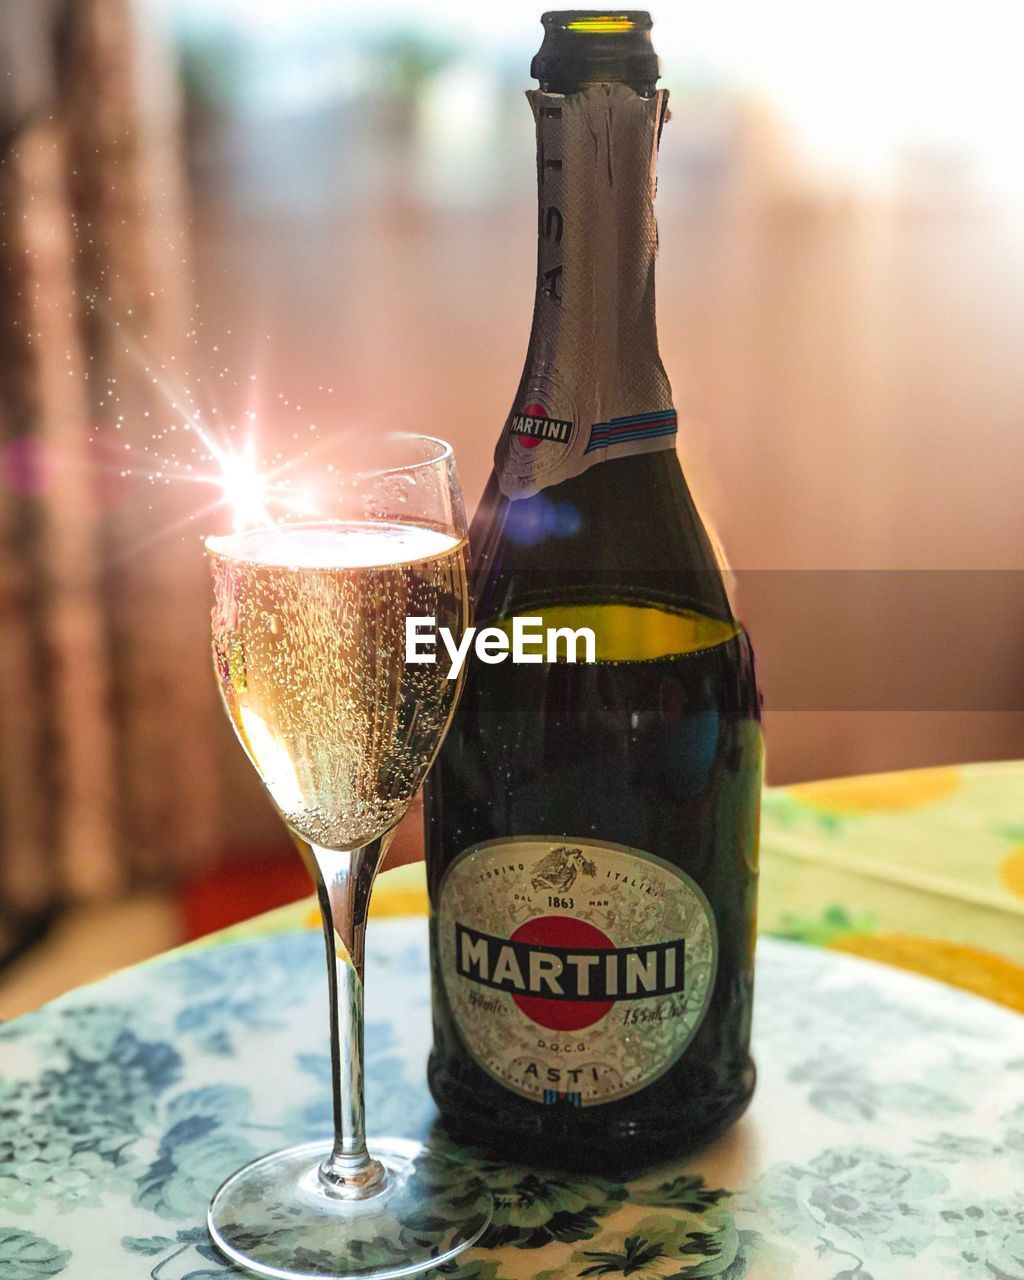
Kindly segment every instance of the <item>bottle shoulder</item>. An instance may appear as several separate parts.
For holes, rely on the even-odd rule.
[[[673,449],[610,460],[527,498],[505,498],[492,473],[473,520],[470,534],[473,592],[478,620],[509,616],[525,607],[575,599],[589,603],[633,602],[690,610],[730,621],[732,617],[722,573]]]

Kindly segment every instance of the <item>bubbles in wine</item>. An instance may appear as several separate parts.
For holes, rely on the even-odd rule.
[[[466,541],[429,527],[391,523],[344,522],[273,527],[210,540],[216,597],[213,619],[214,653],[221,693],[238,736],[288,824],[304,839],[327,848],[356,848],[398,823],[440,746],[455,700],[459,682],[447,680],[444,664],[405,665],[405,617],[430,615],[459,636],[467,623]]]

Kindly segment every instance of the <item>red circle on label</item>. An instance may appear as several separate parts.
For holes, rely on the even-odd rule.
[[[534,403],[527,405],[523,411],[525,415],[537,418],[548,418],[547,408],[539,403]],[[528,449],[532,449],[538,446],[542,441],[534,437],[523,435],[518,435],[517,440],[522,447]]]
[[[523,923],[511,934],[511,941],[542,947],[577,948],[584,950],[613,950],[615,945],[599,928],[585,921],[565,916],[541,916]],[[593,1025],[612,1009],[615,1001],[566,1000],[513,994],[513,1002],[532,1021],[551,1030],[574,1031]]]

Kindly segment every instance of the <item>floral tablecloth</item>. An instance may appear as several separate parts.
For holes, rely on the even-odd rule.
[[[658,1277],[770,1280],[1024,1280],[1024,1020],[1008,1006],[1024,1008],[1024,765],[925,771],[776,790],[765,797],[763,924],[777,934],[759,942],[755,1047],[761,1079],[751,1112],[703,1155],[627,1183],[527,1170],[472,1156],[495,1191],[497,1216],[480,1246],[446,1274],[474,1280],[653,1280]],[[323,952],[308,904],[298,905],[75,992],[0,1029],[0,1280],[212,1280],[233,1273],[210,1248],[204,1224],[208,1197],[226,1174],[263,1150],[327,1134],[330,1127]],[[424,918],[422,882],[419,868],[403,868],[382,878],[368,944],[367,1090],[371,1130],[401,1136],[429,1136],[436,1116],[423,1080],[430,1025]],[[875,956],[987,994],[1000,1004],[862,957]]]
[[[448,1274],[483,1280],[680,1277],[935,1280],[946,1277],[1024,1278],[1024,1020],[1007,1009],[920,977],[798,943],[765,938],[760,945],[756,1048],[762,1078],[751,1112],[705,1154],[627,1184],[595,1177],[577,1178],[480,1160],[497,1200],[497,1216],[481,1246]],[[0,1029],[0,1275],[5,1280],[143,1280],[216,1280],[228,1272],[208,1243],[204,1224],[207,1201],[223,1176],[261,1151],[326,1134],[330,1126],[322,944],[311,931],[292,931],[174,956],[87,987]],[[367,1082],[371,1130],[424,1137],[436,1116],[423,1079],[430,1031],[425,919],[381,920],[369,930]]]

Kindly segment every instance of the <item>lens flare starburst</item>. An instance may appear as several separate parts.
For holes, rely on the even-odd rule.
[[[259,446],[257,408],[247,408],[237,421],[229,421],[215,408],[209,413],[201,411],[187,381],[171,371],[166,362],[149,360],[143,345],[120,324],[112,324],[126,355],[149,385],[156,402],[164,404],[175,419],[134,443],[125,442],[117,464],[120,476],[166,485],[183,483],[213,489],[214,496],[124,550],[123,555],[132,555],[199,522],[203,534],[208,533],[207,522],[219,513],[226,513],[235,532],[270,524],[289,517],[312,520],[323,518],[324,486],[337,474],[334,464],[322,465],[322,454],[335,444],[320,434],[317,424],[304,419],[305,427],[301,432],[293,426],[299,408],[280,395],[281,409],[274,414],[277,439],[289,431],[293,441],[303,441],[292,451],[264,456]],[[251,374],[251,395],[258,404],[259,386],[256,374]],[[112,425],[119,431],[126,425],[125,414],[119,414]]]
[[[250,435],[240,450],[223,449],[210,442],[208,446],[221,472],[219,480],[223,504],[229,509],[234,529],[238,531],[254,526],[269,524],[272,519],[268,506],[273,497],[268,490],[271,483],[260,467],[256,452],[254,438]]]

